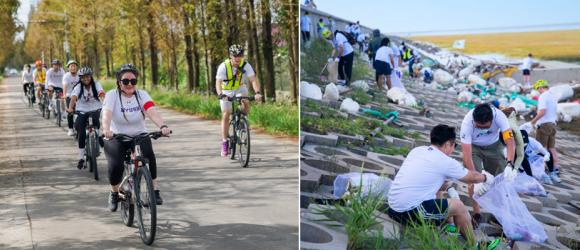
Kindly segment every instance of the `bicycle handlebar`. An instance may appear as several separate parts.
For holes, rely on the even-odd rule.
[[[81,115],[89,115],[91,114],[100,112],[103,109],[97,109],[97,110],[85,112],[81,111],[74,111],[74,114]]]
[[[122,141],[136,141],[144,138],[149,137],[155,140],[161,137],[170,137],[168,136],[164,136],[161,131],[155,131],[153,132],[145,133],[134,136],[130,136],[125,134],[118,133],[120,134],[115,134],[114,133],[113,138],[118,139]],[[172,130],[170,130],[170,135],[172,132]]]
[[[252,101],[256,100],[254,96],[234,96],[232,97],[222,94],[218,96],[218,99],[222,100],[221,99],[225,98],[229,101],[240,101],[246,99]]]

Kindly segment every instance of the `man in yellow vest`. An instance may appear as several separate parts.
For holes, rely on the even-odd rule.
[[[229,47],[229,58],[219,65],[216,76],[216,91],[220,99],[220,103],[222,114],[222,120],[221,124],[222,130],[222,143],[221,156],[225,158],[228,154],[228,141],[227,141],[229,126],[229,117],[232,111],[232,106],[231,102],[227,100],[226,96],[248,96],[248,89],[245,83],[249,80],[252,84],[255,94],[255,98],[259,103],[262,97],[260,91],[260,85],[253,69],[249,63],[244,60],[244,50],[242,46],[237,44],[235,44]],[[242,111],[247,115],[249,111],[249,100],[242,100]]]
[[[40,97],[41,91],[44,91],[45,87],[46,77],[46,71],[43,67],[42,62],[38,59],[35,63],[36,68],[34,69],[33,74],[33,80],[37,91],[36,92],[37,98],[35,99],[39,100],[39,104],[41,102]]]

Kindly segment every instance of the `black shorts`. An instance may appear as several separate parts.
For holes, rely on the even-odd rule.
[[[530,75],[530,70],[528,69],[524,69],[523,71],[523,75]]]
[[[378,75],[390,75],[392,71],[390,64],[379,60],[375,60],[374,63],[374,67]]]
[[[421,222],[432,223],[436,225],[440,225],[445,222],[448,215],[448,203],[447,199],[433,199],[431,200],[423,201],[419,206],[413,209],[403,212],[398,212],[390,208],[388,210],[388,215],[394,220],[404,225],[411,223],[415,223],[417,224]]]

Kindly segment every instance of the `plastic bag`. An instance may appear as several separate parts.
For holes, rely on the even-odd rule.
[[[338,82],[338,62],[337,62],[334,60],[329,60],[327,67],[328,75],[328,80],[331,82]]]
[[[486,85],[487,82],[479,76],[474,74],[470,74],[467,79],[470,83],[482,85]]]
[[[367,91],[369,90],[369,86],[368,83],[362,80],[358,80],[351,83],[351,87],[355,88],[359,88],[366,92]]]
[[[473,66],[469,66],[463,69],[459,72],[459,77],[463,79],[467,78],[467,77],[475,71],[475,67]]]
[[[439,83],[442,84],[449,84],[453,80],[453,76],[447,72],[441,69],[437,69],[434,73],[434,80]]]
[[[340,110],[343,111],[354,114],[357,113],[360,107],[360,106],[355,100],[354,102],[351,98],[347,98],[341,103],[340,108]]]
[[[529,162],[533,177],[540,181],[543,180],[544,176],[548,176],[547,175],[545,171],[545,163],[542,157],[535,157],[527,159],[529,160]]]
[[[530,195],[537,196],[547,196],[547,194],[544,188],[540,182],[533,177],[527,175],[527,174],[523,173],[519,173],[516,177],[515,179],[514,186],[517,193]]]
[[[402,88],[390,88],[387,93],[387,97],[394,102],[400,105],[411,106],[413,106],[417,104],[416,99],[415,97],[404,89]]]
[[[321,90],[317,85],[308,83],[309,82],[303,81],[300,84],[300,95],[304,97],[317,100],[321,100],[322,98],[322,94]]]
[[[333,186],[333,195],[337,198],[341,198],[345,195],[349,194],[352,190],[352,188],[361,187],[362,189],[362,195],[365,197],[370,194],[375,195],[379,195],[386,200],[392,181],[386,177],[378,176],[372,173],[347,173],[338,175],[334,181]]]
[[[571,122],[572,118],[580,116],[580,105],[579,103],[575,103],[571,102],[573,103],[558,103],[557,106],[557,111],[561,121],[567,122]]]
[[[502,226],[504,234],[510,239],[518,241],[526,241],[542,243],[547,239],[547,235],[541,223],[536,220],[530,213],[525,205],[518,196],[512,182],[504,181],[503,175],[498,175],[494,180],[487,192],[480,196],[475,193],[474,198],[481,207],[495,216]]]
[[[552,87],[551,86],[549,91],[555,96],[555,97],[558,101],[559,102],[566,100],[570,98],[574,95],[574,91],[572,87],[570,85],[566,84],[562,84],[560,85],[556,85]]]
[[[330,83],[325,87],[325,90],[324,94],[322,98],[326,100],[335,101],[337,101],[339,97],[339,93],[338,89],[334,83]]]
[[[508,89],[514,85],[517,84],[516,80],[510,77],[503,77],[498,80],[499,85],[503,88]]]

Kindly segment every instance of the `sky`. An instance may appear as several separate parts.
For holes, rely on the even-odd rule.
[[[18,19],[26,26],[27,25],[28,15],[30,11],[31,4],[37,5],[38,0],[20,0],[20,6],[18,10],[17,15]],[[22,39],[24,35],[22,31],[21,34],[16,35],[18,40],[18,38]]]
[[[481,1],[461,0],[327,0],[314,0],[319,10],[350,20],[360,20],[361,24],[374,28],[380,28],[382,33],[404,35],[462,34],[472,33],[552,30],[569,29],[580,29],[580,0],[553,0],[549,1],[537,0],[485,0]],[[554,24],[569,24],[565,25],[547,26]],[[305,0],[301,0],[302,5]]]

